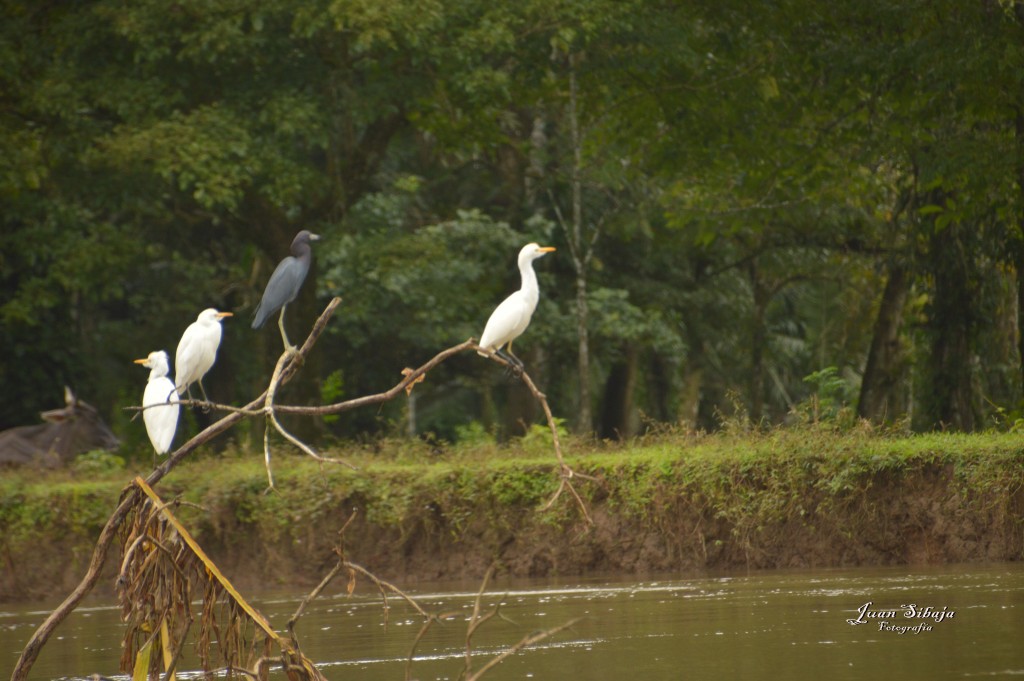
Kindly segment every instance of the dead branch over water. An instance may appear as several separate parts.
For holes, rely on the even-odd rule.
[[[136,486],[129,486],[122,494],[121,501],[102,529],[85,576],[79,584],[47,618],[34,633],[24,648],[12,673],[12,681],[25,681],[41,650],[57,627],[94,587],[99,578],[112,540],[128,514],[140,501],[142,493]],[[266,396],[265,392],[240,410],[234,410],[193,437],[168,456],[167,460],[148,475],[145,482],[152,487],[157,483],[186,456],[221,433],[227,430],[249,414],[262,407]],[[317,321],[308,337],[291,361],[284,367],[279,378],[280,383],[287,382],[298,368],[300,359],[306,356],[322,333],[328,321],[340,303],[340,299],[334,298]]]
[[[418,368],[402,370],[403,379],[386,391],[320,407],[275,404],[276,391],[294,376],[317,341],[340,303],[340,298],[333,298],[320,315],[303,344],[295,352],[285,352],[278,360],[268,389],[242,408],[181,399],[178,404],[189,405],[196,404],[226,412],[225,416],[194,436],[173,452],[139,484],[128,485],[122,493],[119,503],[104,526],[97,541],[85,576],[66,598],[43,622],[26,644],[12,673],[11,681],[25,681],[40,652],[56,629],[94,587],[100,576],[111,543],[130,514],[136,514],[148,498],[142,489],[153,487],[184,458],[245,418],[264,416],[269,423],[265,432],[264,455],[269,485],[273,489],[270,446],[266,434],[272,426],[293,445],[320,462],[351,465],[342,460],[324,457],[283,428],[277,418],[277,413],[300,414],[313,416],[335,414],[389,401],[412,389],[429,371],[454,355],[469,351],[482,351],[472,338],[440,352]],[[568,490],[589,525],[592,521],[585,503],[573,484],[574,478],[595,479],[575,472],[565,463],[555,422],[545,396],[525,371],[517,374],[541,405],[552,434],[553,446],[560,469],[560,484],[554,495],[542,508],[550,508],[563,492]],[[344,561],[338,564],[349,571],[351,581],[358,572],[374,581],[386,601],[388,589],[403,597],[427,618],[424,629],[417,638],[417,643],[425,630],[439,616],[430,616],[396,587],[373,576],[370,572],[355,564]],[[165,553],[171,549],[158,541],[139,536],[139,543],[126,546],[125,561],[142,546],[150,546],[150,556]],[[264,656],[256,660],[251,674],[259,675],[271,659]],[[169,666],[168,679],[180,652],[180,644],[166,661]],[[502,358],[490,354],[491,361],[508,366]],[[284,662],[290,677],[293,662]],[[314,669],[306,678],[314,678],[320,673]],[[519,648],[531,644],[525,639],[518,644]],[[541,633],[542,638],[555,632],[559,629]],[[190,614],[183,626],[192,626]],[[157,632],[153,632],[150,640],[155,642]],[[329,581],[338,573],[332,573],[325,581]],[[141,411],[143,407],[132,407],[128,409]],[[170,613],[164,613],[165,622]],[[477,678],[483,669],[471,678]]]
[[[292,681],[325,681],[314,664],[302,655],[292,640],[278,635],[266,618],[240,594],[156,493],[139,477],[134,483],[147,497],[130,515],[123,543],[128,546],[117,581],[118,594],[126,624],[121,669],[137,668],[139,653],[155,642],[154,635],[160,631],[166,677],[170,676],[194,620],[191,595],[193,588],[203,593],[198,636],[198,651],[203,668],[208,673],[221,666],[233,669],[254,669],[257,675],[262,666],[273,664],[281,666]],[[143,656],[150,673],[159,672],[161,657]],[[277,646],[278,655],[271,657],[268,651]],[[210,653],[215,647],[220,652],[217,660]]]

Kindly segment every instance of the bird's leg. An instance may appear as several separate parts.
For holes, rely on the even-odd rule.
[[[293,355],[297,354],[297,350],[295,346],[290,343],[287,336],[284,324],[284,318],[287,305],[283,305],[279,317],[279,327],[285,349],[285,350],[289,355]]]
[[[210,407],[209,405],[210,401],[206,393],[200,378],[197,382],[199,386],[203,396],[203,401],[207,403],[202,408],[205,414],[210,412]]]
[[[512,340],[505,346],[505,351],[510,359],[511,358],[518,368],[520,373],[525,370],[525,366],[523,362],[516,356],[512,352]]]
[[[506,373],[517,378],[521,375],[524,369],[523,363],[516,357],[510,353],[497,348],[494,353],[503,359],[507,362]]]

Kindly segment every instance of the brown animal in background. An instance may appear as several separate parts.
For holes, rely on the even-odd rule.
[[[70,388],[65,387],[65,408],[42,412],[40,415],[46,423],[36,425],[16,427],[0,432],[0,465],[35,465],[53,468],[66,465],[79,454],[98,449],[113,450],[121,444],[118,439],[103,421],[94,407],[76,398]]]

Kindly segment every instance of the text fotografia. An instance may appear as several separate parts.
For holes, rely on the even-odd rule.
[[[867,602],[858,608],[856,618],[846,619],[849,625],[878,624],[878,631],[888,631],[900,634],[912,633],[917,634],[923,632],[932,631],[933,625],[955,617],[956,612],[947,607],[937,608],[930,606],[920,607],[916,604],[902,604],[899,610],[877,609],[872,609],[873,602]]]

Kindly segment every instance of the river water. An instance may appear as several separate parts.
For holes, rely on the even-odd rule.
[[[521,679],[639,680],[644,679],[782,679],[786,680],[1024,678],[1024,563],[979,566],[759,572],[739,575],[633,581],[604,578],[518,581],[495,580],[481,598],[481,613],[498,612],[473,635],[471,665],[475,671],[524,637],[581,618],[575,625],[511,656],[483,676],[490,681]],[[363,579],[353,596],[332,592],[313,602],[296,628],[302,648],[330,680],[399,681],[405,678],[407,659],[423,620],[410,606],[392,597],[386,624],[380,595]],[[116,607],[91,601],[70,616],[42,652],[32,672],[33,680],[80,679],[95,673],[126,680],[117,671],[122,631]],[[418,584],[406,590],[430,613],[453,612],[458,615],[432,627],[416,646],[410,677],[422,681],[458,680],[466,665],[466,631],[479,584]],[[8,678],[23,644],[50,610],[42,607],[0,608],[0,679]],[[266,593],[252,601],[276,627],[283,627],[306,593]],[[192,662],[178,678],[200,678]]]

